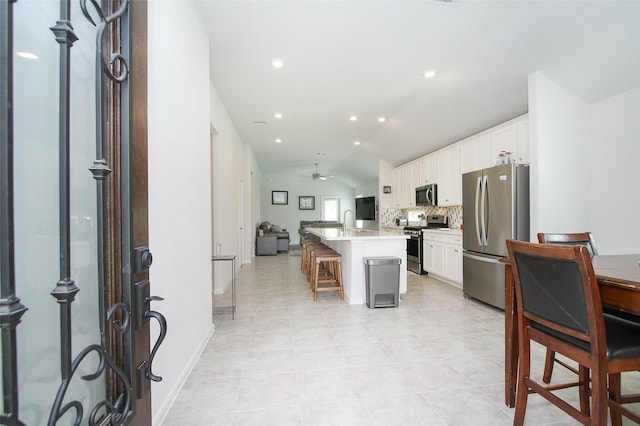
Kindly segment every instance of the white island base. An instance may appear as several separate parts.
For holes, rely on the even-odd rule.
[[[311,228],[307,231],[321,238],[323,243],[340,253],[342,257],[343,282],[345,299],[349,304],[364,304],[366,300],[365,262],[363,258],[392,256],[401,259],[399,283],[399,293],[404,294],[407,290],[406,248],[408,236],[384,231],[356,230],[348,230],[344,231],[336,229]]]

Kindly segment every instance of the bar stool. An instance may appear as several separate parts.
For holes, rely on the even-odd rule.
[[[309,279],[310,272],[311,267],[310,266],[310,250],[312,247],[325,246],[322,242],[318,240],[310,240],[308,239],[303,241],[302,247],[301,260],[301,269]]]
[[[318,291],[338,291],[340,295],[341,300],[344,300],[343,280],[342,277],[341,258],[340,254],[332,250],[333,253],[327,251],[314,253],[313,272],[312,285],[314,302],[317,299]],[[327,274],[320,276],[319,272],[322,267]]]
[[[316,261],[316,257],[321,254],[324,255],[333,255],[338,254],[334,250],[327,246],[323,244],[319,244],[308,247],[308,253],[307,268],[305,272],[307,279],[310,283],[310,287],[313,291],[313,279],[314,269]],[[322,273],[322,277],[330,272],[325,271],[327,265],[321,263],[319,271],[319,274]]]
[[[305,249],[305,262],[304,266],[303,271],[306,275],[307,281],[311,282],[311,278],[313,266],[313,254],[319,252],[323,251],[332,250],[327,246],[320,241],[316,241],[307,245]]]

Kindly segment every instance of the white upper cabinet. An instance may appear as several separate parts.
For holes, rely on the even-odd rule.
[[[470,139],[460,144],[460,167],[461,173],[465,173],[493,166],[495,159],[492,158],[491,152],[491,138],[488,134],[480,137]]]
[[[436,183],[437,177],[437,164],[436,155],[432,154],[419,158],[419,174],[420,186]]]
[[[462,174],[496,165],[500,152],[504,151],[511,152],[513,159],[516,163],[529,164],[529,125],[528,116],[524,115],[482,132],[432,153],[393,169],[393,185],[392,190],[393,208],[408,208],[415,207],[415,188],[426,185],[436,183],[438,187],[437,206],[456,206],[462,204],[462,190],[461,186]]]
[[[405,198],[407,207],[415,207],[415,188],[420,186],[420,178],[419,161],[415,160],[407,164],[406,167],[405,177],[406,181],[406,193]]]
[[[400,166],[393,169],[392,176],[392,202],[394,208],[402,208],[406,207],[406,189],[405,185],[406,181],[405,176],[405,172],[406,168],[404,166]]]
[[[491,141],[491,149],[493,164],[494,165],[501,151],[511,152],[515,159],[516,158],[517,142],[517,129],[515,124],[490,133]]]
[[[420,162],[417,160],[411,162],[395,168],[393,171],[393,187],[391,191],[393,202],[393,207],[398,208],[416,207],[416,187],[420,186]]]
[[[409,193],[414,195],[410,198],[415,198],[416,188],[422,185],[420,182],[420,160],[415,160],[407,164],[407,172],[406,176],[407,180],[407,183],[409,187]]]
[[[437,202],[438,206],[454,206],[461,205],[461,190],[462,182],[460,170],[459,157],[460,150],[458,144],[437,152],[437,194]]]
[[[419,161],[416,160],[406,164],[395,168],[392,173],[393,186],[392,187],[392,195],[393,207],[398,208],[406,208],[415,207],[415,188],[420,185]]]

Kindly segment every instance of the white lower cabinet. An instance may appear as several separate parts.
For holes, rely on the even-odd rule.
[[[445,244],[444,247],[444,276],[457,283],[462,284],[462,247],[457,245],[451,244]]]
[[[442,231],[438,232],[423,231],[423,248],[424,270],[434,277],[462,289],[462,235],[458,233],[454,235],[448,235]],[[443,231],[448,233],[449,231]]]
[[[444,261],[443,244],[436,240],[425,240],[423,242],[423,257],[424,263],[423,268],[426,272],[438,275],[443,275],[444,271]]]

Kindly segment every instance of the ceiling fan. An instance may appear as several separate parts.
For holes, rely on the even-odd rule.
[[[323,175],[318,172],[318,164],[316,161],[315,166],[315,172],[310,176],[302,176],[300,177],[311,178],[314,180],[326,180],[329,178],[333,178],[336,176],[327,175]]]

